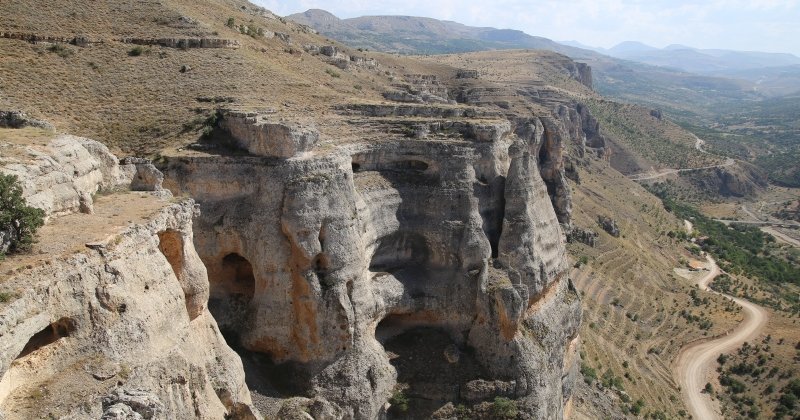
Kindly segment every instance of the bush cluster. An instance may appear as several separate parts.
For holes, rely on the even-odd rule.
[[[0,174],[0,234],[10,235],[9,252],[19,252],[29,250],[34,240],[34,233],[44,224],[44,210],[28,206],[22,195],[22,189],[16,176]]]

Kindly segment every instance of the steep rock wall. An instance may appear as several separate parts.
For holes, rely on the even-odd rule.
[[[93,248],[19,273],[3,282],[3,290],[15,290],[16,298],[0,306],[0,404],[8,419],[44,417],[58,406],[61,414],[73,418],[98,418],[105,412],[138,413],[146,418],[161,419],[221,418],[229,414],[239,418],[254,418],[240,360],[224,341],[214,320],[205,307],[208,291],[206,271],[195,251],[192,241],[192,219],[195,213],[194,203],[189,200],[178,204],[166,205],[144,225],[134,225],[105,243],[93,244]],[[24,402],[37,397],[40,403],[30,406]]]
[[[346,145],[326,154],[314,153],[288,159],[210,156],[170,157],[165,186],[177,194],[188,194],[199,201],[202,211],[195,224],[195,246],[208,269],[211,286],[209,306],[225,335],[247,351],[268,355],[275,364],[289,367],[297,385],[326,403],[330,411],[345,418],[374,418],[384,411],[398,377],[398,360],[391,360],[386,347],[407,332],[426,328],[442,332],[462,354],[468,354],[493,377],[513,384],[513,397],[522,402],[522,410],[537,418],[559,418],[574,381],[574,341],[580,318],[580,304],[565,275],[566,264],[563,234],[540,170],[540,153],[546,136],[542,122],[533,121],[526,137],[509,133],[481,141],[388,140],[380,143]]]

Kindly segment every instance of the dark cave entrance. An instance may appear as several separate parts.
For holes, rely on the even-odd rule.
[[[398,387],[408,399],[408,411],[402,412],[395,407],[390,408],[387,419],[405,419],[428,418],[437,410],[449,402],[457,405],[462,401],[461,394],[467,383],[473,380],[486,377],[484,370],[476,361],[470,349],[459,345],[446,330],[433,324],[420,314],[389,315],[376,326],[375,337],[383,346],[398,374]]]
[[[251,263],[245,258],[236,253],[230,253],[225,256],[219,265],[209,272],[210,286],[210,295],[208,307],[226,338],[231,345],[228,335],[238,340],[238,330],[244,327],[250,302],[253,298],[255,290],[255,277]]]
[[[404,268],[410,267],[421,268],[427,265],[430,254],[429,246],[424,236],[411,232],[399,231],[384,237],[379,240],[379,244],[372,256],[369,269],[373,272],[386,272],[393,273]]]
[[[217,322],[221,333],[229,347],[238,354],[242,362],[245,374],[245,381],[251,392],[254,405],[269,418],[275,417],[283,399],[304,394],[310,380],[295,363],[276,364],[270,354],[249,350],[242,344],[241,333],[247,330],[250,306],[255,294],[256,280],[251,262],[240,254],[233,252],[227,254],[215,264],[210,264],[208,268],[210,285],[210,294],[208,308]]]
[[[24,357],[48,345],[52,344],[65,337],[69,337],[77,328],[77,324],[73,318],[64,317],[52,323],[40,331],[33,335],[16,358],[17,359]]]

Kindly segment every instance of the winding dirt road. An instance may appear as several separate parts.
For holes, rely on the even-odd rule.
[[[637,174],[627,175],[631,180],[640,181],[650,180],[675,174],[687,172],[710,169],[721,168],[733,165],[736,161],[731,158],[727,158],[724,163],[720,164],[693,168],[670,168],[658,170],[650,170],[652,171]],[[705,141],[701,139],[696,135],[692,134],[696,140],[694,147],[698,152],[706,154],[712,154],[703,148]]]
[[[741,306],[744,312],[744,319],[738,327],[724,336],[713,340],[691,344],[683,349],[679,355],[676,364],[676,376],[686,403],[693,417],[701,420],[722,418],[716,407],[707,394],[701,392],[708,380],[709,374],[713,371],[714,363],[719,354],[729,352],[737,348],[746,341],[750,341],[759,335],[762,330],[766,325],[768,317],[764,309],[748,301],[716,292],[708,288],[709,283],[720,274],[720,270],[713,258],[707,255],[707,259],[710,267],[710,272],[697,282],[700,288],[729,298]]]

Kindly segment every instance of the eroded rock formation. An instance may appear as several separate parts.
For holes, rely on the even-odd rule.
[[[526,412],[537,418],[559,418],[574,381],[577,328],[580,320],[580,303],[567,278],[563,232],[548,189],[553,189],[556,203],[567,200],[560,157],[560,138],[537,118],[509,125],[508,120],[481,131],[492,135],[465,135],[448,141],[435,136],[343,145],[325,152],[299,153],[289,158],[201,156],[169,158],[165,188],[198,199],[202,212],[195,225],[195,245],[208,270],[211,284],[209,307],[224,333],[242,352],[264,354],[291,373],[273,381],[288,379],[339,418],[375,418],[382,413],[399,380],[409,387],[406,391],[413,399],[431,393],[434,403],[458,400],[459,394],[448,390],[484,379],[506,382],[496,393],[484,392],[487,399],[510,394]],[[408,373],[423,366],[403,358],[412,336],[424,341],[414,352],[432,348],[443,361],[423,369],[441,374],[421,382]],[[419,404],[413,408],[429,414],[440,406],[424,408]],[[563,202],[558,211],[566,218],[570,208]]]
[[[59,136],[46,147],[27,147],[28,155],[10,153],[3,162],[3,171],[20,175],[28,201],[47,210],[52,225],[46,237],[40,239],[41,252],[26,257],[32,262],[12,270],[18,259],[8,258],[2,268],[0,312],[0,418],[42,418],[56,414],[70,418],[133,418],[157,419],[232,418],[255,419],[240,359],[227,345],[207,307],[209,292],[207,272],[193,245],[192,220],[198,210],[191,200],[172,202],[169,194],[159,190],[160,173],[145,160],[127,160],[122,164],[99,143],[71,136]],[[84,210],[87,204],[82,197],[103,188],[118,189],[135,187],[152,191],[147,193],[117,192],[118,197],[130,197],[128,205],[112,211],[120,212],[138,207],[150,209],[140,224],[130,224],[131,215],[116,214],[105,216],[71,215],[104,222],[110,217],[112,226],[105,233],[100,225],[88,227],[101,240],[75,244],[76,226],[61,221],[61,215]],[[105,206],[117,200],[109,196]],[[113,228],[117,223],[128,228]]]

